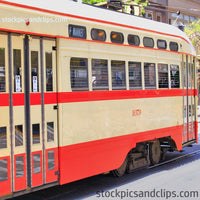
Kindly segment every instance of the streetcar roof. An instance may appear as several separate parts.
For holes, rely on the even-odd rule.
[[[139,30],[150,31],[154,33],[154,34],[158,34],[157,33],[166,35],[167,34],[170,36],[174,36],[176,40],[177,37],[182,38],[187,41],[190,45],[191,49],[191,53],[195,55],[195,51],[190,41],[184,32],[180,30],[176,27],[165,23],[162,23],[151,20],[145,18],[139,17],[132,15],[125,14],[118,12],[114,12],[110,10],[106,9],[101,9],[98,7],[92,6],[85,4],[79,3],[72,0],[58,0],[54,1],[50,0],[4,0],[8,2],[9,2],[23,5],[42,9],[71,15],[99,21],[103,22],[109,22],[116,25],[119,24],[124,25],[128,27],[135,27],[141,29]]]

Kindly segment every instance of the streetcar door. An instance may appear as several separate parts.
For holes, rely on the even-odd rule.
[[[184,93],[183,102],[183,107],[184,105],[183,112],[183,125],[184,123],[183,130],[183,143],[186,143],[195,139],[194,116],[195,118],[194,101],[194,93],[193,95],[194,87],[194,66],[193,61],[191,56],[183,56],[182,64],[183,74],[182,72],[183,80],[183,95]]]
[[[30,157],[29,168],[30,183],[31,187],[35,187],[44,184],[57,181],[58,177],[57,170],[58,172],[58,151],[57,128],[57,93],[56,70],[56,57],[55,44],[55,40],[49,39],[37,38],[33,36],[29,36],[28,40],[27,38],[29,49],[29,80],[30,102],[30,123],[29,123],[31,135],[30,142],[30,150],[31,152]],[[27,116],[29,113],[29,109],[27,109]]]

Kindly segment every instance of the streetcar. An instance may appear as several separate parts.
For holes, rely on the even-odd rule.
[[[186,146],[193,143],[197,143],[197,86],[196,81],[195,50],[184,32],[173,26],[139,17],[96,7],[69,0],[46,1],[14,0],[0,0],[0,147],[0,198],[11,197],[57,185],[61,185],[99,174],[110,172],[118,177],[142,167],[159,163],[167,151],[180,151]]]

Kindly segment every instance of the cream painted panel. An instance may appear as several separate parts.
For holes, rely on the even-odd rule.
[[[143,99],[111,101],[84,102],[80,103],[73,103],[63,104],[63,110],[62,114],[64,123],[62,129],[62,146],[95,140],[129,134],[145,131],[180,125],[182,124],[182,97],[171,97],[173,98]],[[136,109],[141,109],[141,116],[133,116],[132,114],[133,110],[138,110]]]

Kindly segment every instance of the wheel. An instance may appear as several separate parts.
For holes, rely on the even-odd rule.
[[[127,167],[128,159],[126,156],[126,158],[122,164],[119,168],[112,171],[111,171],[114,176],[119,177],[123,176],[125,174]]]
[[[151,143],[149,149],[149,154],[150,160],[152,165],[158,164],[160,162],[161,156],[161,149],[159,140],[155,140],[157,141]]]

